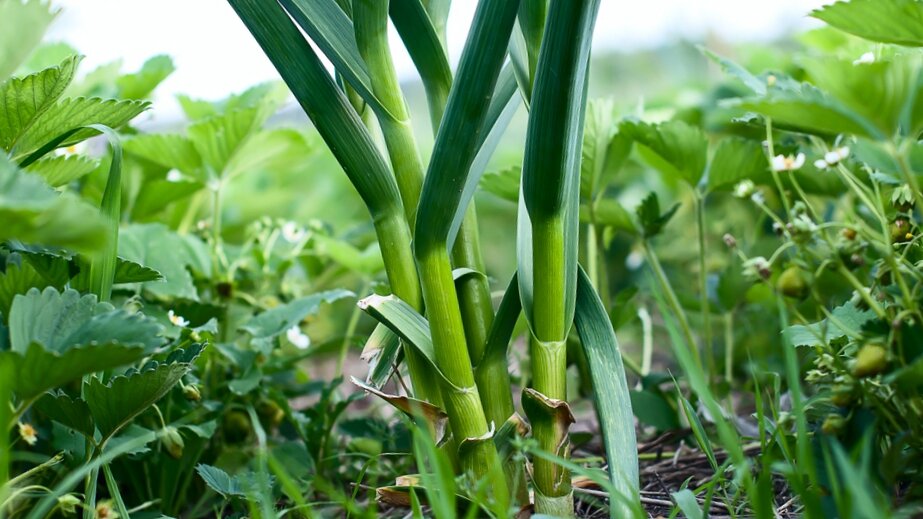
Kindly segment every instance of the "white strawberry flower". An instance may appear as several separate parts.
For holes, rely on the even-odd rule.
[[[310,338],[302,332],[300,328],[297,325],[290,328],[286,331],[286,337],[289,342],[297,348],[303,350],[308,348],[310,344]]]
[[[294,222],[288,221],[281,227],[283,239],[291,243],[296,243],[301,241],[307,232]]]
[[[824,161],[829,165],[834,165],[848,158],[850,151],[849,147],[840,147],[826,153],[824,157]]]
[[[30,446],[34,446],[37,442],[38,437],[37,432],[34,427],[30,424],[26,423],[18,422],[18,432],[20,437],[24,442]]]
[[[169,310],[167,315],[170,322],[174,325],[178,327],[184,327],[189,326],[190,322],[181,316],[175,314],[173,310]]]
[[[792,156],[778,155],[772,158],[771,165],[772,169],[777,172],[788,171],[793,171],[799,169],[804,165],[806,158],[804,153],[800,153],[796,156]]]

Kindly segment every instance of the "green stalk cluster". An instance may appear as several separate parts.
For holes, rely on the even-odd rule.
[[[577,271],[576,255],[578,187],[589,46],[599,1],[551,0],[481,0],[454,79],[445,50],[445,23],[449,0],[309,0],[229,0],[276,66],[367,205],[374,222],[392,292],[427,318],[432,350],[404,349],[416,397],[445,408],[462,470],[489,483],[492,496],[504,506],[509,502],[511,485],[523,490],[522,471],[508,465],[505,476],[493,433],[515,416],[506,350],[519,310],[525,311],[531,327],[532,386],[523,402],[542,450],[559,456],[568,457],[568,428],[573,418],[566,403],[566,344],[575,314]],[[526,157],[523,169],[523,193],[531,238],[526,271],[521,257],[518,278],[510,288],[518,297],[505,297],[501,318],[495,315],[481,251],[475,208],[470,202],[472,167],[507,102],[496,89],[517,18],[526,50],[528,83],[518,82],[531,106]],[[422,160],[412,129],[410,114],[395,72],[388,40],[389,17],[400,35],[424,82],[436,141],[428,165]],[[538,512],[573,516],[570,474],[561,465],[536,458],[534,479]],[[291,19],[289,13],[333,63],[352,99],[344,95]],[[385,145],[385,156],[376,148],[373,137],[356,112],[359,106],[372,108]],[[502,82],[513,92],[512,74]]]

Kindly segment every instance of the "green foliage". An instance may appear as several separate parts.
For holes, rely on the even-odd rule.
[[[707,158],[707,142],[705,134],[698,128],[681,121],[672,121],[655,125],[641,122],[625,121],[619,127],[619,132],[632,139],[643,148],[643,157],[670,179],[683,180],[694,187],[704,175]]]
[[[113,378],[106,383],[95,377],[89,379],[82,389],[83,396],[104,441],[111,437],[138,415],[162,398],[188,371],[201,350],[202,346],[193,346],[183,350],[175,350],[164,362],[150,361],[137,370],[130,370],[124,374]]]
[[[839,29],[872,41],[919,47],[923,45],[923,6],[918,0],[850,0],[836,2],[814,11],[811,15]]]
[[[82,252],[93,252],[105,245],[104,223],[93,207],[69,193],[59,194],[36,176],[21,171],[4,157],[0,157],[0,217],[6,223],[0,230],[0,239],[4,240],[13,238],[31,243],[39,243],[43,245],[69,247]]]
[[[7,0],[0,3],[0,20],[3,20],[6,28],[0,37],[0,80],[7,78],[23,63],[31,52],[40,42],[46,30],[57,15],[57,10],[53,9],[49,1],[39,0],[15,1]]]

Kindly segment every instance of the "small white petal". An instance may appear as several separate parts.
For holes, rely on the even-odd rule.
[[[289,342],[299,349],[306,349],[310,344],[310,338],[300,330],[299,326],[293,326],[286,331],[286,337]]]
[[[829,163],[823,159],[819,159],[814,162],[814,164],[815,168],[820,169],[826,169],[829,167]]]
[[[782,171],[786,170],[786,163],[787,161],[785,155],[778,155],[773,157],[771,162],[771,166],[774,171]]]
[[[166,180],[169,182],[180,182],[183,178],[183,176],[178,170],[172,169],[166,174]]]
[[[178,327],[185,327],[189,325],[189,321],[185,319],[181,316],[175,314],[173,310],[168,310],[168,318],[172,324]]]
[[[799,153],[791,165],[790,169],[793,170],[801,168],[805,164],[806,158],[805,153]]]
[[[875,62],[875,54],[872,52],[867,52],[862,54],[859,58],[853,61],[853,65],[857,65],[870,64]]]

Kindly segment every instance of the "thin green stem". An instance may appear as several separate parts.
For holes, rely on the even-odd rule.
[[[705,194],[694,190],[696,221],[698,243],[699,291],[701,316],[703,323],[703,342],[701,350],[697,347],[695,351],[698,356],[705,355],[708,362],[710,378],[717,373],[712,345],[711,313],[708,295],[705,228]]]
[[[674,313],[687,343],[691,345],[695,343],[695,337],[693,333],[687,317],[669,280],[664,271],[656,254],[647,240],[642,240],[642,247],[643,253],[648,262],[662,291],[667,298],[667,302],[671,309]],[[697,367],[702,371],[701,359],[694,356],[694,360],[698,358],[698,363]]]

